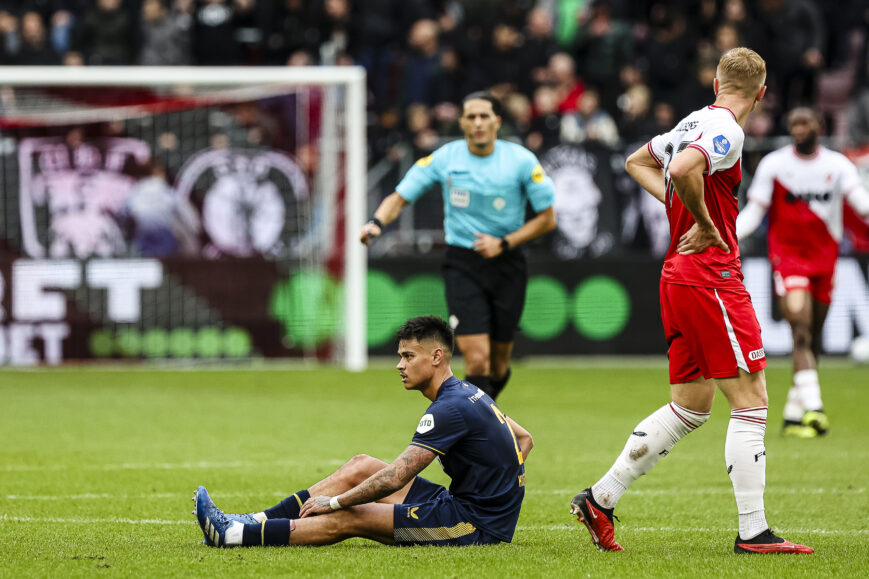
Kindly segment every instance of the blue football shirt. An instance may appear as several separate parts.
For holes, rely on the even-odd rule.
[[[554,186],[551,179],[545,174],[535,155],[524,147],[507,141],[497,140],[493,154],[482,157],[471,153],[465,140],[457,140],[442,146],[432,154],[417,161],[395,189],[407,202],[414,203],[437,182],[441,184],[443,194],[445,239],[449,245],[470,248],[476,239],[475,232],[501,237],[518,229],[525,223],[526,205],[529,201],[532,208],[537,214],[554,204]]]
[[[510,542],[515,530],[525,492],[525,474],[522,456],[513,432],[504,419],[504,415],[491,398],[476,386],[452,377],[443,383],[434,402],[428,407],[419,424],[411,443],[434,452],[451,481],[449,490],[459,507],[475,526],[506,542]]]

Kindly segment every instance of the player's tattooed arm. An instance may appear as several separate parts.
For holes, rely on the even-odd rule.
[[[394,462],[375,473],[358,485],[336,497],[341,508],[374,502],[388,496],[401,489],[430,464],[435,458],[434,452],[418,446],[410,445]],[[301,510],[301,517],[330,513],[333,509],[330,503],[333,497],[320,496],[308,499]]]

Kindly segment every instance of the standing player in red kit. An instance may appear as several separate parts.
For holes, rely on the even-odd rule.
[[[665,203],[671,230],[671,243],[665,260],[660,283],[662,318],[668,345],[671,401],[637,424],[618,459],[600,480],[574,497],[570,509],[588,529],[594,543],[602,550],[619,551],[624,549],[614,540],[613,509],[628,486],[651,469],[683,437],[707,422],[717,386],[724,393],[732,409],[725,444],[725,460],[737,503],[739,523],[734,548],[735,553],[812,553],[814,549],[778,538],[767,525],[764,508],[766,454],[764,440],[767,411],[767,398],[764,373],[766,362],[758,323],[742,277],[735,227],[744,127],[749,115],[765,94],[766,65],[760,55],[746,48],[735,48],[722,55],[714,82],[716,102],[685,117],[668,133],[658,136],[629,156],[625,167],[634,179],[654,196]]]
[[[793,380],[784,409],[784,435],[812,438],[826,433],[830,423],[823,409],[816,362],[821,350],[821,332],[831,303],[834,274],[843,228],[843,201],[847,201],[863,217],[869,216],[869,194],[862,186],[856,167],[843,155],[819,145],[820,119],[812,109],[799,107],[788,114],[788,128],[794,143],[770,153],[759,164],[747,196],[749,201],[737,218],[737,235],[740,240],[755,231],[769,211],[768,250],[781,312],[791,327],[793,340]]]

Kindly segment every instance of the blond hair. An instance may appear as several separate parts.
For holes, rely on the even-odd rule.
[[[726,52],[720,59],[716,73],[719,83],[719,90],[725,92],[738,92],[747,97],[753,96],[764,84],[766,76],[766,65],[764,60],[753,50],[743,47],[737,47]]]

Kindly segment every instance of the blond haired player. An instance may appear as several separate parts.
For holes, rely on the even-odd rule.
[[[665,260],[660,283],[662,319],[668,344],[671,401],[637,424],[620,455],[606,474],[591,487],[575,495],[570,509],[588,529],[595,544],[602,550],[624,550],[614,539],[613,509],[630,484],[648,471],[682,438],[707,422],[716,389],[720,389],[732,407],[725,443],[725,462],[734,490],[738,513],[738,534],[733,548],[736,553],[813,553],[813,549],[776,537],[765,520],[764,501],[766,458],[764,439],[767,414],[767,397],[764,374],[766,362],[758,323],[742,278],[735,227],[745,122],[765,93],[766,65],[760,55],[746,48],[734,48],[721,57],[714,82],[715,103],[686,116],[669,132],[655,137],[629,157],[625,166],[633,179],[666,205],[672,240]]]

